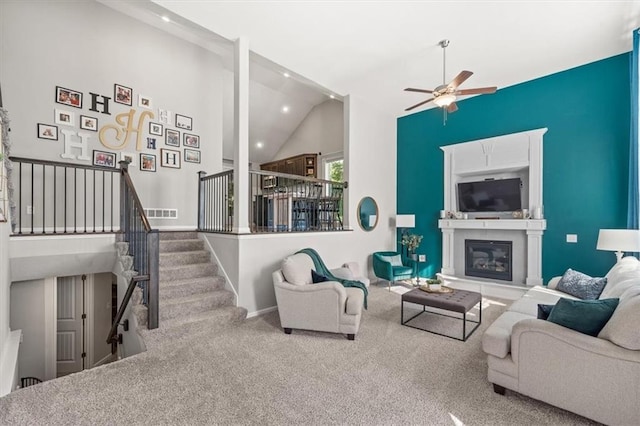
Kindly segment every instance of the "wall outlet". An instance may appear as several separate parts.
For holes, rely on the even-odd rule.
[[[578,238],[577,234],[567,234],[566,237],[566,242],[569,243],[576,243],[578,242]]]
[[[418,256],[418,261],[421,262],[426,262],[426,255],[422,254]]]
[[[29,215],[33,215],[33,206],[29,205],[27,207],[27,213],[25,214]]]

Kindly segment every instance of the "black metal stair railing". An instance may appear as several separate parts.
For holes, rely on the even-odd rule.
[[[120,165],[121,176],[120,185],[120,223],[124,241],[129,243],[129,253],[133,258],[133,269],[137,272],[137,276],[146,278],[136,280],[143,291],[143,299],[148,308],[148,329],[154,329],[158,327],[159,319],[158,311],[159,301],[159,232],[151,228],[128,172],[128,162],[121,160]],[[121,310],[125,308],[129,301],[126,297],[122,303]]]
[[[82,234],[113,233],[118,231],[118,217],[115,210],[119,202],[117,189],[120,177],[120,170],[113,168],[17,157],[10,156],[13,166],[12,182],[15,192],[16,214],[13,235],[18,236],[53,234]]]
[[[211,232],[228,233],[232,232],[233,224],[233,209],[234,177],[233,170],[229,170],[223,172],[208,176],[203,171],[199,172],[198,183],[198,231]]]

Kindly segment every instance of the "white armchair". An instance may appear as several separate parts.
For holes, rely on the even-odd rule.
[[[282,264],[282,268],[273,273],[273,279],[275,292],[281,324],[285,333],[290,334],[294,328],[347,334],[349,340],[353,340],[359,328],[364,300],[364,293],[360,288],[352,287],[345,288],[341,283],[334,281],[329,281],[313,284],[311,270],[315,270],[313,262],[307,254],[300,253],[287,257]],[[357,264],[346,264],[341,268],[331,271],[336,277],[359,280],[368,286],[368,281],[354,275],[359,273],[359,268]]]

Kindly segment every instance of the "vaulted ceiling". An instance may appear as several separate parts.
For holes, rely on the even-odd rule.
[[[442,83],[442,51],[437,42],[445,38],[451,41],[447,53],[447,81],[464,69],[475,72],[463,87],[497,86],[501,88],[622,53],[631,50],[631,31],[640,26],[640,0],[626,1],[390,1],[190,1],[166,0],[115,2],[99,0],[160,28],[192,41],[220,54],[231,71],[230,41],[242,36],[248,38],[252,54],[250,124],[251,160],[259,163],[269,160],[312,108],[327,99],[331,93],[361,97],[394,117],[405,115],[404,109],[424,99],[424,95],[402,91],[406,87],[433,88]],[[231,104],[232,77],[229,72],[225,85],[225,123],[233,123]],[[225,157],[231,157],[232,126],[225,124]],[[168,27],[157,18],[169,14],[173,23]],[[284,104],[290,106],[289,114],[282,114],[281,109]],[[264,148],[258,150],[254,144],[259,140],[264,142]],[[295,78],[287,78],[282,75],[286,70]],[[412,113],[434,105],[428,104]]]

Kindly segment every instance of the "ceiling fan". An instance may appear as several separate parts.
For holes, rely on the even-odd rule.
[[[437,87],[433,90],[412,88],[403,89],[406,91],[432,94],[433,97],[405,109],[405,111],[409,111],[432,101],[438,106],[444,109],[445,114],[455,112],[458,108],[455,102],[458,96],[480,94],[491,94],[496,92],[497,87],[489,87],[468,89],[458,90],[458,87],[471,76],[473,72],[464,70],[459,73],[450,83],[446,84],[445,80],[446,76],[446,48],[449,44],[449,40],[444,39],[438,43],[443,48],[443,84]]]

